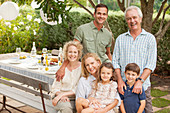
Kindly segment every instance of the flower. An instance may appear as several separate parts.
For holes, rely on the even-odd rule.
[[[36,35],[36,31],[34,30],[33,29],[34,35]]]
[[[24,25],[24,22],[19,22],[20,25]]]
[[[17,27],[14,27],[14,30],[17,30]]]
[[[41,21],[41,19],[37,18],[35,18],[34,21],[40,23]]]
[[[26,26],[26,30],[29,30],[30,26]]]
[[[9,22],[5,22],[5,25],[9,26],[11,29],[11,23]]]
[[[31,15],[27,15],[27,18],[30,22],[32,18],[32,16]]]

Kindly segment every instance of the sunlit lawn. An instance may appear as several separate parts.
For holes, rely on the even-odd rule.
[[[163,98],[159,98],[166,95],[170,92],[166,91],[162,91],[158,89],[151,89],[151,96],[155,98],[152,100],[152,105],[155,107],[162,108],[166,107],[170,105],[170,100],[165,99]],[[168,109],[164,109],[154,112],[157,113],[170,113],[170,108],[166,108]]]
[[[164,96],[168,94],[168,91],[162,91],[158,89],[151,89],[151,96],[154,97],[159,97]]]
[[[170,113],[170,108],[166,108],[168,109],[164,109],[156,112],[154,113]]]

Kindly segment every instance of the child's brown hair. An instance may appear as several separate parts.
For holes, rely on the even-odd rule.
[[[102,63],[99,69],[99,71],[97,81],[98,82],[102,80],[101,77],[101,70],[104,66],[105,67],[109,69],[112,69],[113,71],[112,72],[112,78],[111,76],[110,81],[113,80],[115,80],[115,76],[113,74],[114,73],[114,69],[112,63],[108,62],[104,62],[106,63]]]
[[[138,76],[140,73],[140,67],[135,63],[130,63],[128,64],[127,64],[125,68],[125,73],[128,69],[128,71],[132,71],[137,73]]]
[[[116,77],[114,73],[114,69],[112,63],[108,62],[105,62],[104,64],[103,62],[99,68],[98,76],[95,84],[95,88],[97,91],[97,87],[98,85],[97,84],[102,80],[101,77],[101,70],[104,66],[105,67],[109,69],[112,69],[113,70],[112,73],[112,77],[110,79],[111,82],[112,80],[115,81],[116,79]]]

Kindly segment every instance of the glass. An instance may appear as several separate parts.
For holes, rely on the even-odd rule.
[[[18,55],[18,59],[19,59],[21,51],[21,48],[19,46],[17,49],[16,47],[16,52]]]
[[[47,48],[43,48],[42,51],[44,59],[45,60],[46,60],[48,56],[47,53]]]
[[[50,65],[52,59],[52,55],[50,51],[48,49],[48,56],[47,59],[50,67]]]
[[[42,52],[44,55],[47,54],[47,48],[44,48],[43,47]]]
[[[51,58],[52,55],[49,49],[48,51],[48,56]]]

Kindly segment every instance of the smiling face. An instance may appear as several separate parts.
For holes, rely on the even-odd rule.
[[[94,14],[94,22],[99,25],[102,24],[103,25],[107,18],[108,17],[107,8],[103,7],[98,7],[95,13]]]
[[[140,18],[138,13],[137,10],[133,9],[128,11],[127,10],[126,17],[126,21],[128,25],[130,31],[139,30],[141,30],[141,24],[142,20],[141,16]]]
[[[87,70],[91,75],[95,75],[97,72],[100,65],[101,64],[92,57],[88,57],[85,61],[85,66]]]
[[[104,84],[109,83],[111,78],[113,75],[113,70],[110,68],[104,67],[102,68],[101,69],[100,75],[101,77],[103,85]]]
[[[68,47],[67,55],[68,59],[70,62],[77,61],[78,59],[78,49],[74,46],[72,45]]]
[[[135,83],[136,79],[136,77],[137,79],[139,75],[135,72],[127,70],[125,73],[126,78],[127,82],[129,85],[133,85]]]

